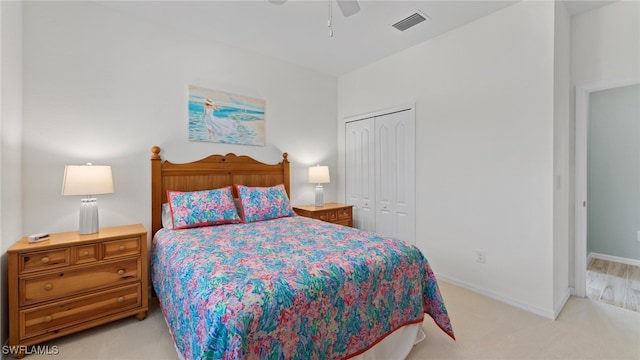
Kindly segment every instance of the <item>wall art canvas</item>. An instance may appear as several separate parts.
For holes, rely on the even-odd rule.
[[[189,140],[232,144],[265,146],[265,100],[229,93],[224,91],[208,89],[191,85],[189,89],[189,102],[188,106],[189,116]]]

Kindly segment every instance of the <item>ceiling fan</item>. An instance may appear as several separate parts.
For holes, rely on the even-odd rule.
[[[360,11],[360,7],[357,0],[335,0],[343,15],[346,17],[352,16]],[[289,0],[269,0],[271,3],[279,5],[283,4]]]

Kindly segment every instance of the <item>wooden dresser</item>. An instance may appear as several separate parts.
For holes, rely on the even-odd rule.
[[[50,239],[39,243],[28,243],[28,238],[23,238],[8,250],[8,275],[10,351],[15,358],[22,358],[25,354],[26,347],[135,314],[140,321],[146,317],[148,309],[147,233],[142,224],[102,228],[95,234],[81,235],[77,232],[51,234]]]
[[[312,205],[293,207],[294,211],[299,215],[324,221],[342,225],[351,227],[353,226],[352,213],[352,205],[349,205],[337,203],[326,203],[323,207],[317,207]]]

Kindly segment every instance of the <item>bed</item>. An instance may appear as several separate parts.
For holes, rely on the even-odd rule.
[[[265,164],[246,156],[214,155],[189,163],[178,164],[162,160],[159,147],[153,146],[151,158],[152,186],[152,284],[179,356],[184,359],[298,359],[404,358],[420,335],[420,327],[426,312],[445,333],[454,338],[452,327],[435,278],[427,261],[417,248],[402,241],[347,227],[298,216],[287,210],[275,216],[251,218],[253,208],[248,205],[257,194],[269,194],[264,198],[286,209],[290,190],[287,152],[279,164]],[[211,189],[218,194],[225,194],[221,203],[231,201],[237,208],[241,222],[224,222],[211,226],[185,226],[179,230],[163,222],[163,203],[176,210],[176,195],[199,194]]]

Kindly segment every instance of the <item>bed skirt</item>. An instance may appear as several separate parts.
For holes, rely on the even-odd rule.
[[[405,359],[408,355],[414,345],[424,340],[426,336],[422,328],[422,323],[417,323],[404,326],[391,333],[365,352],[353,357],[348,358],[354,360],[367,360],[390,359]]]
[[[408,355],[414,346],[425,339],[426,335],[422,329],[422,323],[417,323],[404,326],[396,330],[384,338],[366,351],[358,355],[347,358],[350,360],[367,360],[390,359],[405,359]],[[180,360],[186,360],[179,350],[174,340],[174,347]]]

